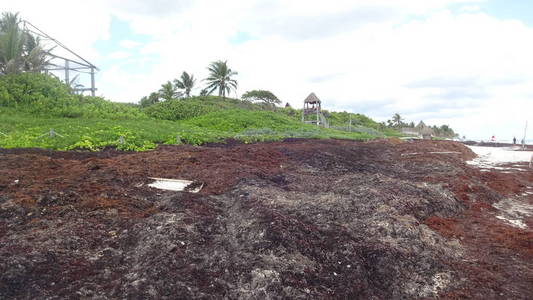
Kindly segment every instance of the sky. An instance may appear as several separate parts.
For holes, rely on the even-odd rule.
[[[522,138],[526,121],[532,129],[527,138],[533,137],[533,1],[517,0],[339,0],[321,1],[299,0],[230,0],[226,1],[190,0],[95,0],[19,1],[0,0],[1,10],[15,12],[84,57],[99,68],[96,78],[97,94],[113,101],[135,102],[186,71],[198,78],[196,94],[203,88],[209,62],[226,60],[231,69],[238,72],[238,96],[252,89],[270,90],[284,102],[300,108],[306,96],[313,91],[322,100],[324,109],[364,114],[378,121],[385,121],[397,112],[408,122],[449,125],[458,133],[472,139],[489,139],[493,134],[498,139]],[[81,78],[80,83],[87,85],[87,78]]]

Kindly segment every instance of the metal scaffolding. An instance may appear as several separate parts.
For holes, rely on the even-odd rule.
[[[90,90],[92,96],[94,97],[97,89],[95,85],[95,72],[100,71],[96,66],[79,55],[54,38],[44,32],[26,20],[23,20],[23,29],[28,32],[33,34],[42,40],[51,42],[53,45],[52,49],[47,53],[51,58],[50,63],[46,66],[45,71],[47,73],[60,71],[64,71],[64,80],[67,85],[69,85],[74,93],[82,93]],[[74,82],[80,74],[90,74],[90,88],[87,88],[80,84],[74,85]],[[63,56],[52,53],[50,51],[58,47],[66,51],[67,55]],[[71,72],[76,73],[71,79]],[[64,57],[72,55],[71,58]]]

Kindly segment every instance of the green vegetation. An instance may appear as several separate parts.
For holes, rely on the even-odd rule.
[[[159,92],[159,97],[163,99],[168,101],[169,100],[175,99],[181,97],[181,92],[177,91],[177,88],[172,82],[168,81],[167,83],[163,84],[158,92]]]
[[[231,78],[239,73],[231,70],[228,66],[226,61],[220,61],[212,62],[208,68],[209,72],[209,75],[206,79],[208,86],[206,87],[208,95],[209,94],[218,89],[218,95],[225,99],[226,97],[226,92],[228,95],[233,88],[234,91],[237,87],[237,82],[235,79]]]
[[[414,133],[416,132],[419,135],[430,135],[436,138],[453,138],[458,137],[458,134],[454,132],[452,128],[447,125],[443,125],[439,126],[435,125],[431,126],[426,125],[422,120],[415,126],[414,122],[406,123],[399,113],[395,113],[392,118],[385,123],[381,124],[383,128],[407,131]]]
[[[176,79],[175,78],[174,83],[177,88],[185,90],[184,91],[184,93],[187,98],[190,97],[190,93],[193,87],[195,86],[196,80],[193,75],[189,75],[185,70],[182,74],[180,79]]]
[[[147,107],[154,104],[159,102],[159,95],[157,92],[153,92],[148,96],[147,96],[142,97],[138,104],[142,107]]]
[[[165,101],[154,104],[145,108],[144,111],[149,117],[157,119],[170,120],[176,121],[180,120],[184,120],[200,116],[212,112],[224,110],[240,109],[243,110],[262,110],[262,106],[247,101],[243,101],[235,99],[227,98],[223,100],[215,96],[197,96],[186,99]]]
[[[9,13],[2,13],[0,20],[0,74],[16,74],[24,71],[35,72],[41,72],[48,63],[47,53],[40,44],[40,40],[21,28],[21,21],[17,14]]]
[[[302,123],[272,112],[264,111],[236,110],[224,110],[222,111],[210,113],[185,121],[184,123],[198,127],[237,133],[243,130],[251,129],[266,128],[279,132],[292,130],[296,130],[302,128]]]
[[[191,92],[196,84],[196,80],[193,75],[184,71],[181,75],[179,79],[175,79],[162,84],[159,90],[141,98],[140,103],[141,107],[146,107],[162,101],[181,100],[191,97]],[[206,96],[210,95],[216,90],[218,90],[218,94],[224,101],[231,90],[237,90],[237,81],[232,77],[237,75],[238,73],[229,68],[226,61],[219,60],[211,63],[208,68],[209,72],[208,78],[204,79],[208,85],[200,91],[200,96]]]
[[[93,97],[78,95],[73,95],[69,93],[69,87],[54,77],[39,73],[27,73],[13,74],[0,76],[0,107],[9,107],[16,108],[18,111],[44,117],[87,118],[122,119],[140,119],[147,118],[146,114],[140,110],[135,105],[120,103],[114,103],[99,97]]]
[[[315,138],[369,139],[383,134],[378,131],[347,132],[333,129],[326,129],[300,123],[300,111],[289,107],[272,110],[261,104],[235,99],[212,96],[199,96],[182,99],[174,99],[145,106],[110,102],[102,98],[69,94],[69,87],[55,78],[41,73],[21,73],[0,76],[0,147],[6,148],[21,147],[35,147],[62,150],[97,150],[107,147],[115,147],[119,149],[139,151],[153,149],[158,144],[170,144],[183,143],[198,145],[210,142],[222,142],[227,139],[236,139],[244,142],[273,141],[290,137]],[[369,124],[375,124],[369,119],[361,115],[360,119]],[[50,135],[51,128],[55,134]]]
[[[272,92],[265,90],[254,90],[246,92],[242,95],[242,99],[250,101],[263,102],[265,105],[273,107],[278,104],[281,104],[281,102]]]

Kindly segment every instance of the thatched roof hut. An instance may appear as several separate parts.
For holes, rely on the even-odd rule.
[[[317,103],[320,104],[321,102],[321,100],[316,96],[314,92],[312,92],[304,101],[304,103],[308,103],[313,104]]]

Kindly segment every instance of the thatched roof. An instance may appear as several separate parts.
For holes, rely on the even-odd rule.
[[[321,100],[312,92],[304,101],[304,103],[321,103]]]

